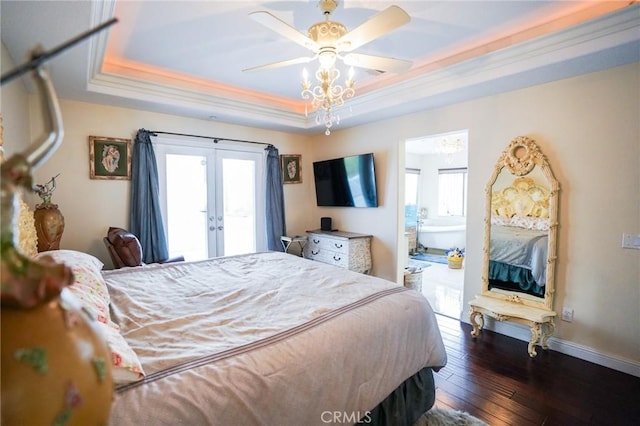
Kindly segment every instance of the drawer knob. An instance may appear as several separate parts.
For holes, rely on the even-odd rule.
[[[311,253],[314,255],[317,255],[319,253],[319,249],[318,251],[312,250],[311,249]]]
[[[343,247],[343,244],[341,243],[334,243],[334,246],[339,249]]]
[[[315,244],[319,244],[320,242],[320,240],[318,239],[313,239],[313,241]]]
[[[334,261],[340,261],[341,259],[341,257],[337,257],[335,254],[333,257]]]

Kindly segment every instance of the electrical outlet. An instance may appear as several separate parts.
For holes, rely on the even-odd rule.
[[[623,233],[622,240],[622,248],[636,249],[640,249],[640,234],[631,234]]]
[[[568,322],[572,322],[574,313],[573,309],[569,308],[563,307],[562,312],[562,320]]]

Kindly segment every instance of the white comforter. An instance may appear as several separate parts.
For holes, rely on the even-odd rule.
[[[147,376],[144,381],[122,387],[116,392],[111,419],[112,425],[323,425],[328,412],[360,413],[362,417],[408,377],[427,366],[438,368],[446,364],[446,354],[433,312],[423,295],[384,280],[281,253],[271,252],[214,259],[198,262],[177,263],[104,272],[112,300],[112,315],[127,341],[139,356]]]
[[[497,261],[515,266],[521,267],[531,271],[534,279],[539,286],[544,286],[546,283],[546,267],[548,248],[548,231],[533,230],[509,226],[492,226],[491,231],[490,260]]]

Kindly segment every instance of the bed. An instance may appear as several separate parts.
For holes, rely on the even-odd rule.
[[[512,226],[493,226],[491,232],[491,238],[489,272],[490,285],[495,288],[501,288],[507,290],[517,290],[541,297],[543,296],[546,282],[546,265],[548,246],[548,232]],[[518,285],[517,289],[510,282]]]
[[[489,253],[489,288],[523,292],[538,297],[544,297],[546,281],[546,268],[548,256],[549,236],[549,221],[548,190],[530,178],[518,177],[512,184],[492,193],[491,204],[492,211]]]
[[[108,295],[91,290],[92,299],[83,296],[103,324],[112,350],[117,385],[110,418],[111,425],[292,425],[353,424],[359,420],[367,424],[411,424],[434,404],[435,394],[432,372],[446,365],[446,355],[434,314],[425,298],[419,293],[384,280],[278,252],[267,252],[198,261],[120,269],[101,273]]]

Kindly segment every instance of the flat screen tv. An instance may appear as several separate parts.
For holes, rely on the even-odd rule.
[[[373,153],[364,154],[315,162],[313,163],[317,205],[321,206],[342,207],[378,207],[374,160]]]

